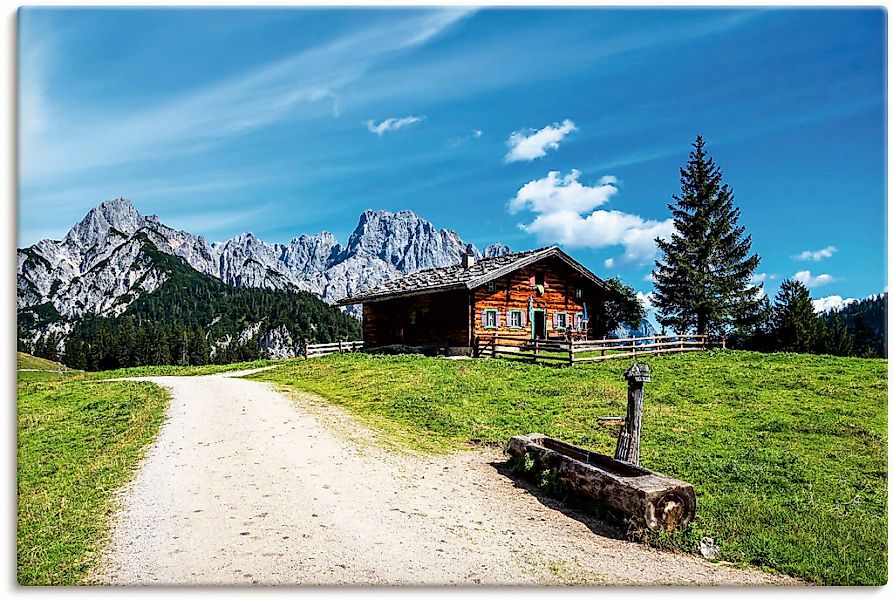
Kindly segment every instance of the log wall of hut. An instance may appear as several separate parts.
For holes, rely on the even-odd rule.
[[[372,347],[399,344],[416,346],[433,345],[441,345],[453,347],[469,347],[469,295],[467,290],[457,290],[376,301],[363,303],[363,334],[366,345]]]
[[[547,338],[562,338],[577,326],[576,316],[583,311],[583,302],[587,305],[589,320],[589,338],[598,332],[598,319],[604,299],[604,292],[595,286],[578,272],[559,259],[549,258],[494,280],[493,290],[486,284],[473,290],[472,332],[476,336],[485,336],[494,334],[533,337],[532,323],[528,311],[531,298],[534,311],[542,309],[545,328],[543,335]],[[556,312],[565,312],[568,328],[560,329],[555,326],[554,316]],[[487,310],[496,310],[498,326],[494,328],[485,325]],[[520,310],[523,322],[522,327],[512,327],[510,312]],[[537,286],[538,281],[542,281],[542,292]]]

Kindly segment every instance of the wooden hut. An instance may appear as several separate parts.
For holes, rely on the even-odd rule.
[[[494,334],[533,339],[555,339],[604,337],[602,314],[605,299],[615,292],[599,278],[556,246],[479,260],[465,254],[458,265],[418,271],[338,301],[339,306],[363,304],[363,336],[367,348],[396,345],[430,348],[450,354],[469,354],[479,336],[490,337]]]

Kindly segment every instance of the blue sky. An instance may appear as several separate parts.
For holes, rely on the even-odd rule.
[[[744,223],[762,260],[758,270],[771,296],[784,278],[797,276],[811,287],[813,298],[863,297],[886,289],[886,13],[880,9],[597,9],[361,10],[22,9],[19,13],[19,246],[61,236],[93,206],[115,196],[127,196],[143,214],[157,214],[165,223],[220,241],[249,230],[270,243],[329,229],[344,243],[363,209],[410,210],[480,246],[499,240],[517,251],[557,242],[601,277],[618,275],[646,295],[654,259],[653,237],[671,232],[667,209],[694,137],[701,133],[735,193]]]

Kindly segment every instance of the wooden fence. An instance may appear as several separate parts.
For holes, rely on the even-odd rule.
[[[304,358],[323,356],[334,353],[353,352],[364,349],[364,341],[340,341],[331,343],[315,344],[309,344],[303,340],[301,347],[301,353]]]
[[[475,342],[474,353],[476,357],[494,357],[515,358],[555,364],[570,364],[640,356],[641,355],[693,351],[702,351],[710,348],[725,347],[725,338],[705,335],[671,335],[593,340],[532,340],[526,337],[502,335],[478,336]]]

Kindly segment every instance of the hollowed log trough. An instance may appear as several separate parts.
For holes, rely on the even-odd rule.
[[[532,459],[539,470],[550,469],[559,480],[564,482],[569,490],[582,497],[590,498],[621,512],[631,520],[654,531],[664,530],[670,532],[691,522],[695,516],[696,498],[693,487],[686,482],[668,477],[656,472],[536,433],[513,437],[509,442],[507,451],[511,456],[522,458],[526,455]]]

